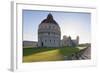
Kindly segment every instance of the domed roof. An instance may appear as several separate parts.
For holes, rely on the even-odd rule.
[[[58,24],[53,18],[52,14],[49,13],[46,19],[45,19],[40,23],[52,23],[58,25]]]
[[[60,28],[58,24],[53,18],[52,14],[49,13],[46,19],[43,20],[39,25],[38,32],[41,33],[45,33],[50,32],[58,34],[62,33],[60,32]]]

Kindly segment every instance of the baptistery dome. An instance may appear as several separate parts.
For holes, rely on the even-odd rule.
[[[61,33],[60,28],[58,24],[54,19],[52,15],[52,14],[49,13],[47,17],[47,18],[40,22],[42,23],[39,24],[38,31],[38,46],[41,47],[59,47],[60,45]]]

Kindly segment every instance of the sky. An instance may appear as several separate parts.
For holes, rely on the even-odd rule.
[[[23,30],[23,40],[32,41],[38,41],[38,27],[42,20],[43,20],[48,17],[46,16],[50,13],[52,14],[55,21],[59,24],[61,31],[61,39],[62,39],[64,35],[69,36],[71,36],[72,39],[76,39],[76,36],[79,36],[80,40],[79,38],[79,43],[90,43],[91,41],[91,15],[90,13],[74,12],[60,12],[56,11],[58,12],[52,11],[53,12],[49,11],[43,11],[27,10],[23,10],[22,16]]]

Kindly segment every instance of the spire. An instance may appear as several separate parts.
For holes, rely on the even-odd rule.
[[[76,39],[79,40],[79,36],[77,36]]]
[[[63,39],[67,39],[67,36],[65,35],[64,34]]]
[[[49,13],[47,17],[47,20],[53,20],[53,17],[51,13]]]
[[[77,46],[79,43],[79,36],[76,37],[77,42]]]
[[[67,37],[71,40],[71,36]]]

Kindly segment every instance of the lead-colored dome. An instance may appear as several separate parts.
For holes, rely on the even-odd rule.
[[[41,23],[41,24],[44,23],[52,23],[58,26],[58,24],[53,18],[52,14],[49,13],[46,19],[44,19]]]
[[[40,24],[38,30],[38,32],[52,32],[60,34],[61,32],[60,33],[60,28],[58,24],[53,18],[52,14],[49,13],[46,19],[43,20]]]

